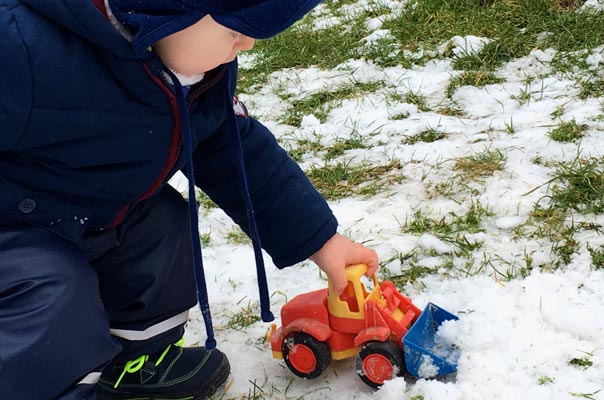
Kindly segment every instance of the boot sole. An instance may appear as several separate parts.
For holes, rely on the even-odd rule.
[[[228,360],[225,355],[219,367],[214,374],[210,380],[213,383],[201,389],[196,395],[190,399],[194,400],[203,400],[212,395],[216,393],[219,388],[224,385],[227,379],[230,374],[230,364]]]
[[[127,396],[123,394],[117,394],[113,396],[110,396],[98,394],[98,400],[205,400],[210,396],[216,393],[219,388],[224,385],[230,373],[230,364],[225,355],[220,365],[214,374],[210,379],[211,383],[203,387],[197,392],[190,396],[163,394],[159,396],[155,395],[151,396],[145,395],[133,395]]]

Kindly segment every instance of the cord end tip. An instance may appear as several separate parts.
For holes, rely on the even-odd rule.
[[[262,311],[261,313],[261,317],[264,322],[270,322],[274,320],[275,319],[273,313],[270,311]]]
[[[207,350],[211,350],[216,348],[216,340],[213,338],[209,338],[206,340],[205,347]]]

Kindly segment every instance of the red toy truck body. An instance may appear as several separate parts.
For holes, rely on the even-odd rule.
[[[402,343],[403,337],[421,314],[420,310],[389,281],[385,281],[378,285],[375,275],[372,276],[373,288],[369,292],[360,280],[368,268],[361,264],[347,267],[348,286],[340,297],[334,293],[330,282],[327,288],[298,295],[281,308],[281,327],[277,329],[274,323],[269,336],[274,358],[284,359],[287,365],[296,375],[306,378],[315,378],[325,370],[331,361],[357,356],[356,370],[363,381],[372,387],[378,387],[386,380],[400,375],[404,370]]]

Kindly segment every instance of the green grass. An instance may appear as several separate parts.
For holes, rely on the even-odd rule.
[[[600,246],[596,248],[591,247],[588,243],[587,248],[590,254],[592,261],[592,267],[599,270],[604,268],[604,246]]]
[[[199,205],[202,209],[207,211],[213,208],[217,208],[218,206],[211,200],[209,196],[200,190],[196,190],[196,200]]]
[[[468,86],[481,87],[493,84],[502,83],[503,79],[497,77],[493,72],[489,71],[466,71],[452,79],[447,88],[447,97],[451,97],[457,88],[464,86]]]
[[[391,184],[400,182],[403,178],[400,171],[402,167],[398,161],[392,161],[383,165],[375,165],[367,163],[362,163],[358,165],[353,165],[351,161],[333,163],[327,162],[321,166],[313,164],[307,172],[309,178],[326,199],[332,200],[339,199],[355,195],[364,196],[372,196],[385,190]]]
[[[601,390],[597,390],[597,391],[589,393],[583,393],[571,392],[569,393],[572,397],[588,399],[589,400],[599,400],[597,399],[599,398],[595,397]]]
[[[586,369],[592,366],[593,366],[593,362],[590,360],[588,356],[584,356],[586,357],[577,358],[573,358],[568,361],[568,364],[571,365],[580,367],[584,369]]]
[[[433,49],[455,36],[475,35],[492,39],[479,53],[460,56],[454,59],[454,67],[475,77],[468,77],[479,82],[493,80],[488,73],[512,58],[525,56],[532,50],[552,47],[563,52],[568,52],[595,47],[604,42],[604,13],[577,13],[574,6],[569,7],[559,0],[518,0],[494,1],[488,4],[475,0],[424,0],[407,2],[403,12],[393,16],[388,7],[376,6],[372,9],[366,9],[354,16],[344,16],[338,12],[343,2],[326,2],[327,12],[340,19],[340,23],[320,29],[314,29],[312,15],[307,16],[302,22],[271,39],[258,41],[251,53],[256,57],[252,67],[244,68],[240,71],[239,88],[240,92],[249,92],[252,87],[264,83],[271,73],[286,68],[306,68],[314,66],[324,69],[332,69],[350,59],[365,58],[381,66],[409,66],[420,64],[426,60],[411,57],[407,51],[419,48]],[[385,16],[383,28],[391,30],[392,38],[382,39],[370,46],[364,46],[363,38],[370,34],[364,23],[367,18]],[[545,39],[539,39],[542,32],[551,32]]]
[[[230,231],[226,233],[225,237],[228,242],[236,245],[249,244],[252,242],[251,241],[247,235],[242,229],[237,226],[230,230]]]
[[[408,118],[410,114],[406,112],[404,112],[402,113],[395,114],[389,117],[391,118],[389,119],[394,120],[403,120]]]
[[[476,233],[485,231],[481,226],[482,218],[494,215],[490,211],[479,203],[473,203],[467,213],[460,215],[450,211],[447,215],[437,219],[430,217],[421,211],[416,211],[411,218],[408,218],[402,226],[402,231],[416,234],[431,233],[438,235],[448,235],[463,231],[470,233]]]
[[[504,153],[498,149],[496,150],[485,149],[484,151],[472,154],[468,156],[456,159],[453,169],[463,176],[465,179],[472,180],[479,178],[487,177],[492,175],[497,171],[503,170],[506,161],[506,157]]]
[[[560,73],[564,76],[572,77],[577,75],[578,72],[583,73],[590,70],[591,66],[587,61],[590,51],[585,49],[578,49],[577,51],[569,52],[559,52],[555,54],[553,59],[550,64],[554,72]]]
[[[438,268],[434,268],[423,266],[418,264],[418,259],[420,255],[416,250],[408,254],[404,254],[399,252],[387,259],[380,261],[380,269],[381,279],[391,281],[402,291],[406,284],[416,282],[421,278],[427,275],[433,274],[438,272]],[[401,264],[401,270],[393,271],[387,266],[391,263],[396,260]]]
[[[551,252],[559,258],[552,263],[553,270],[569,263],[573,254],[578,250],[578,243],[576,239],[576,235],[579,230],[579,225],[568,219],[568,212],[559,208],[553,207],[542,207],[537,203],[530,215],[529,225],[532,230],[528,235],[529,237],[546,238],[551,244]]]
[[[301,162],[305,155],[310,154],[314,156],[321,154],[321,155],[326,161],[330,161],[344,155],[348,150],[361,149],[365,149],[369,147],[365,142],[366,137],[354,132],[348,138],[342,139],[336,139],[332,146],[322,145],[320,136],[316,136],[312,138],[299,139],[295,141],[296,146],[288,151],[288,153],[296,162]]]
[[[551,383],[553,383],[555,379],[551,377],[547,376],[539,376],[537,380],[537,381],[539,385],[543,385]]]
[[[282,118],[281,122],[288,125],[299,127],[303,117],[312,114],[324,123],[331,109],[338,107],[344,100],[354,98],[360,98],[368,93],[374,92],[380,89],[384,86],[384,82],[370,82],[366,83],[360,82],[355,83],[344,86],[332,91],[326,90],[315,93],[305,98],[291,101],[291,106]]]
[[[270,73],[285,68],[307,68],[311,66],[316,66],[323,69],[332,69],[350,59],[359,57],[361,39],[369,34],[365,26],[363,15],[343,20],[341,25],[336,25],[319,30],[314,29],[312,22],[312,16],[308,14],[302,22],[271,39],[258,41],[250,53],[256,55],[256,61],[252,68],[241,70],[238,86],[240,91],[248,92],[254,85],[265,82]]]
[[[431,143],[446,138],[446,133],[434,128],[430,128],[425,130],[414,136],[408,137],[402,141],[405,144],[411,145],[415,144],[419,142]]]
[[[579,248],[579,244],[574,235],[579,231],[573,223],[569,226],[563,226],[559,233],[560,239],[554,242],[552,246],[552,252],[560,258],[561,262],[567,265],[571,262],[571,257],[577,252]]]
[[[340,8],[349,2],[329,1],[325,2],[325,16],[337,17],[340,22],[320,29],[314,29],[315,15],[308,15],[294,27],[271,39],[258,41],[251,53],[256,61],[240,70],[239,87],[240,92],[250,92],[253,87],[265,83],[271,73],[287,68],[307,68],[313,66],[323,69],[332,69],[351,59],[365,58],[382,67],[397,66],[410,67],[424,63],[430,56],[414,57],[411,53],[418,49],[433,50],[453,37],[471,35],[489,38],[490,42],[478,53],[453,57],[453,67],[464,72],[452,82],[448,94],[452,93],[456,87],[466,84],[481,86],[499,82],[491,72],[511,59],[525,56],[535,49],[553,48],[559,50],[555,63],[560,71],[567,70],[582,62],[582,71],[590,67],[585,61],[586,55],[575,57],[573,52],[596,47],[604,43],[604,12],[577,13],[576,8],[584,1],[548,0],[411,0],[405,4],[403,11],[394,15],[388,6],[377,4],[370,8],[365,7],[355,15],[344,15]],[[390,31],[392,35],[367,46],[363,40],[370,32],[365,25],[366,19],[374,17],[383,17],[383,28]],[[581,97],[594,97],[602,94],[604,78],[593,74],[577,82],[582,88]],[[445,58],[452,54],[445,52]]]
[[[466,114],[465,113],[457,104],[449,104],[435,110],[436,113],[446,116],[458,117],[462,117]]]
[[[238,312],[231,314],[228,321],[226,325],[229,329],[243,330],[256,322],[260,321],[259,310],[259,302],[249,302],[246,306],[241,308]]]
[[[345,139],[337,140],[334,145],[326,149],[325,160],[329,161],[341,156],[344,155],[347,150],[360,149],[365,149],[369,147],[364,143],[364,137],[358,134],[354,134],[350,137]]]
[[[427,97],[419,91],[409,90],[406,91],[399,88],[388,88],[386,95],[387,100],[397,102],[411,104],[416,106],[419,111],[431,111],[427,103]],[[408,117],[408,114],[402,114],[397,118],[391,118],[394,119],[404,119]]]
[[[202,248],[205,247],[209,247],[211,244],[212,239],[211,238],[211,232],[203,232],[205,233],[200,233],[200,240]]]
[[[431,268],[414,264],[410,264],[404,269],[403,269],[398,273],[392,273],[387,269],[382,269],[381,272],[383,280],[387,280],[392,282],[396,287],[400,289],[404,288],[406,284],[417,282],[417,280],[425,276],[439,272],[437,268]]]
[[[516,131],[513,120],[513,117],[511,117],[509,122],[505,122],[505,127],[506,125],[505,132],[511,135],[515,133]]]
[[[558,208],[564,210],[573,210],[583,214],[588,214],[593,213],[600,214],[604,212],[604,159],[598,158],[583,158],[578,156],[570,162],[556,164],[556,170],[552,179],[547,182],[550,193],[551,207]]]
[[[594,74],[590,74],[585,77],[579,77],[577,81],[580,88],[579,99],[586,99],[590,97],[595,98],[600,97],[604,97],[604,79]]]
[[[492,212],[478,202],[473,202],[466,213],[461,215],[451,212],[440,218],[435,219],[418,210],[412,216],[407,218],[401,227],[402,232],[420,235],[426,233],[431,234],[443,241],[452,245],[455,249],[455,255],[461,257],[468,257],[473,251],[478,249],[482,246],[482,242],[468,239],[468,235],[483,232],[482,222],[484,218],[492,216]]]
[[[434,48],[456,35],[462,36],[473,35],[493,39],[480,53],[457,58],[453,66],[458,69],[490,71],[513,58],[525,56],[534,49],[552,47],[564,51],[571,51],[591,47],[595,47],[604,42],[604,31],[600,28],[604,22],[604,13],[579,14],[575,12],[576,6],[559,0],[517,0],[495,1],[461,0],[442,1],[438,0],[409,1],[403,12],[395,18],[389,20],[384,24],[402,44],[419,44],[427,48]],[[539,40],[541,32],[552,32],[545,39]]]
[[[557,106],[556,109],[549,115],[553,118],[551,119],[558,119],[562,117],[562,114],[563,116],[565,112],[565,108],[562,106]]]
[[[406,94],[403,98],[406,103],[412,104],[417,106],[418,110],[423,111],[429,111],[429,107],[427,105],[427,100],[426,96],[425,96],[420,93],[412,91],[410,91],[406,93]]]
[[[552,140],[559,142],[571,142],[580,139],[583,135],[583,133],[587,130],[588,126],[584,124],[578,124],[574,119],[568,122],[563,122],[557,127],[549,132],[549,135]]]
[[[296,145],[288,150],[288,153],[291,158],[298,162],[301,161],[306,154],[316,154],[320,151],[325,150],[325,146],[321,145],[321,137],[316,135],[311,138],[304,138],[295,140]]]

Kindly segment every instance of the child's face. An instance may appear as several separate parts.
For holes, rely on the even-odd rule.
[[[252,49],[256,40],[240,34],[215,22],[210,15],[207,15],[190,27],[166,37],[157,42],[154,47],[155,51],[166,65],[171,69],[181,75],[192,76],[206,72],[222,64],[230,62],[236,57],[238,52]]]

